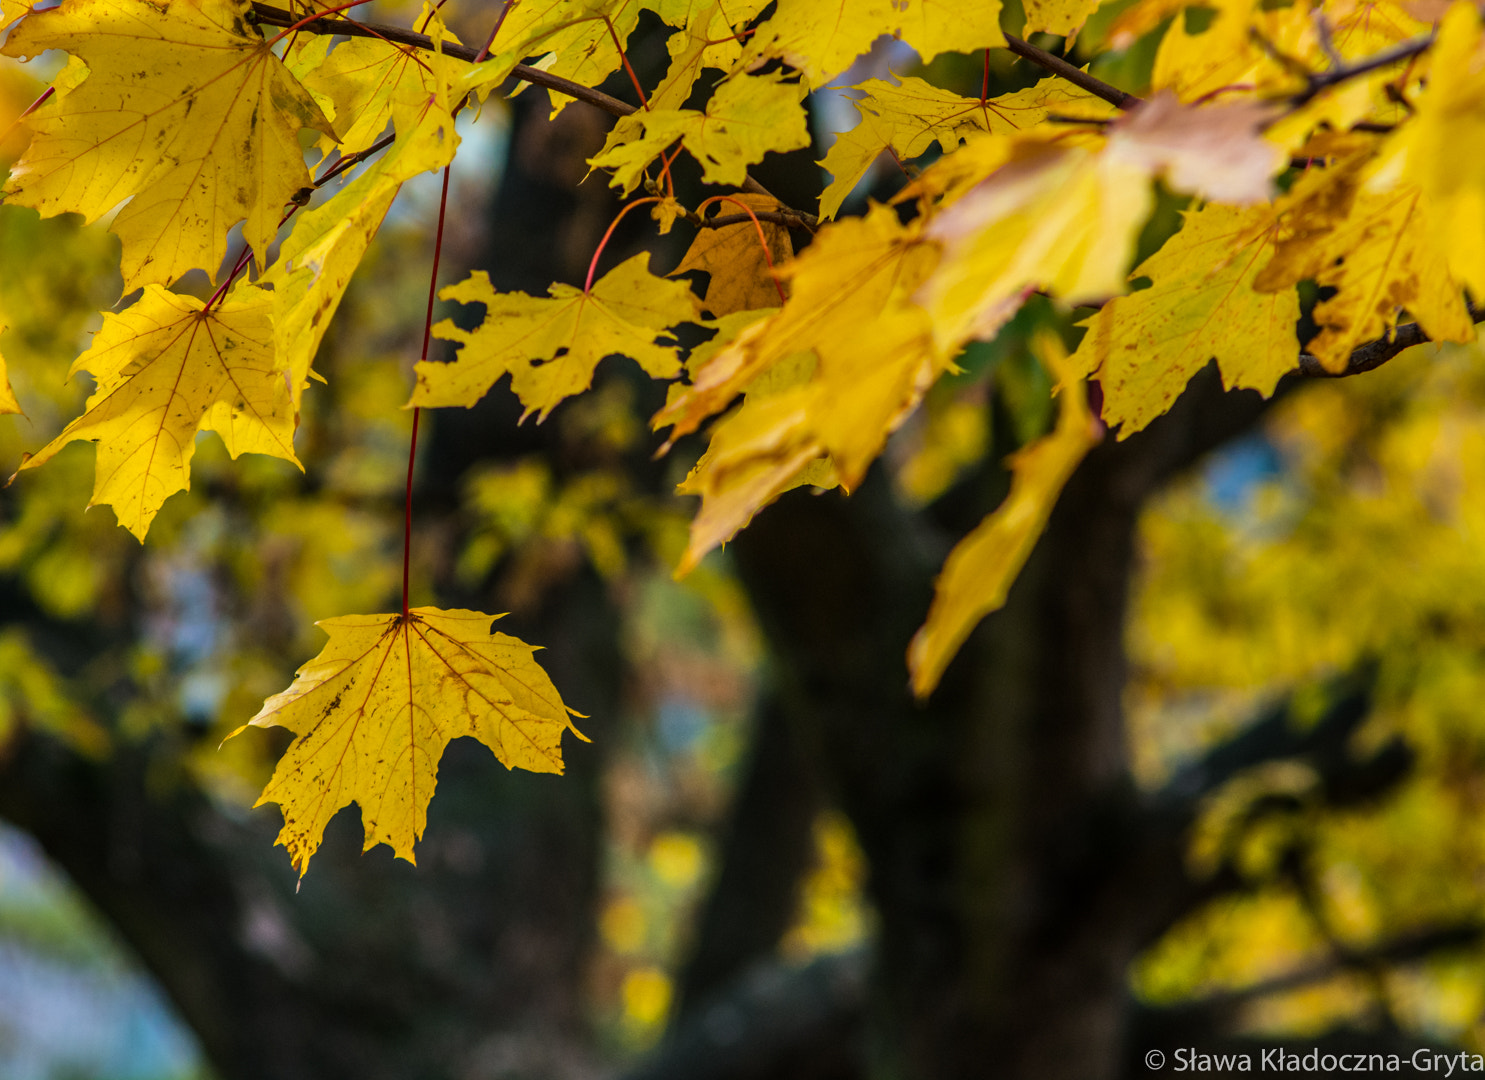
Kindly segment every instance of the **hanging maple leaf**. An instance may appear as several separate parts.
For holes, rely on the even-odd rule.
[[[775,307],[780,303],[780,289],[771,268],[785,264],[794,254],[789,230],[775,223],[744,220],[738,224],[700,230],[680,263],[669,277],[693,271],[705,271],[710,277],[701,303],[714,317]],[[780,203],[773,197],[743,193],[731,198],[757,211],[778,210]],[[735,202],[729,200],[718,204],[724,214],[736,212]],[[768,246],[766,254],[760,239],[760,230]]]
[[[1109,301],[1087,324],[1088,330],[1071,363],[1078,376],[1099,379],[1104,398],[1102,418],[1125,438],[1168,410],[1193,375],[1216,357],[1227,388],[1253,388],[1268,397],[1281,377],[1297,367],[1300,352],[1294,330],[1300,314],[1297,291],[1291,286],[1267,293],[1254,291],[1254,281],[1272,256],[1279,226],[1277,213],[1270,207],[1239,208],[1211,205],[1186,215],[1182,228],[1157,253],[1137,267],[1132,276],[1151,278],[1151,288]]]
[[[298,463],[292,444],[296,418],[286,369],[275,359],[270,296],[252,290],[243,300],[234,295],[207,311],[200,300],[149,284],[136,304],[120,314],[108,313],[90,348],[74,362],[72,373],[87,369],[98,383],[82,415],[21,466],[22,471],[42,465],[73,440],[98,442],[94,489],[90,505],[111,504],[120,523],[142,541],[156,513],[169,496],[188,487],[197,431],[217,431],[233,458],[244,452],[264,453]]]
[[[322,839],[325,826],[338,810],[354,801],[361,807],[366,851],[378,843],[390,844],[397,856],[414,862],[414,844],[422,836],[442,754],[452,739],[468,735],[487,745],[507,768],[562,773],[561,738],[568,730],[582,739],[551,680],[531,656],[537,649],[505,634],[489,632],[496,617],[473,611],[418,608],[404,614],[341,616],[316,623],[330,636],[323,652],[300,668],[293,685],[266,701],[258,714],[229,738],[251,727],[283,726],[297,735],[256,804],[278,803],[286,820],[278,838],[302,877]]]
[[[768,152],[783,152],[808,146],[810,138],[801,101],[805,90],[801,84],[782,81],[781,74],[757,76],[739,75],[723,83],[702,109],[643,109],[621,119],[610,134],[603,150],[589,161],[593,167],[613,170],[612,183],[628,194],[642,182],[645,168],[677,139],[701,166],[704,182],[740,186],[746,178],[748,165],[761,161]]]
[[[853,102],[861,115],[861,124],[839,136],[820,164],[834,177],[821,196],[821,217],[833,218],[845,199],[882,152],[890,150],[900,161],[912,160],[936,145],[946,154],[957,149],[963,138],[980,131],[1006,135],[1033,129],[1053,112],[1098,120],[1109,117],[1114,108],[1090,94],[1059,79],[1048,78],[1027,89],[983,101],[954,94],[913,76],[904,76],[896,84],[880,79],[869,79],[853,89],[863,96]]]
[[[7,56],[34,56],[47,49],[64,49],[87,66],[87,78],[38,110],[26,122],[35,134],[5,189],[7,200],[50,215],[75,211],[91,222],[129,198],[110,227],[123,241],[122,266],[126,291],[151,283],[167,284],[194,267],[214,274],[225,256],[229,229],[245,218],[244,236],[255,252],[264,253],[276,233],[283,205],[310,181],[297,134],[302,127],[333,133],[320,109],[248,23],[249,0],[65,0],[60,7],[30,14],[12,30],[3,51]]]
[[[948,664],[978,622],[1004,603],[1010,587],[1032,550],[1060,494],[1077,465],[1101,437],[1099,425],[1090,412],[1083,383],[1074,377],[1060,341],[1042,338],[1036,351],[1062,382],[1057,423],[1053,432],[1019,451],[1011,460],[1011,490],[1002,504],[953,547],[935,584],[935,595],[927,619],[912,640],[907,653],[913,692],[921,700],[934,690]]]
[[[657,277],[648,271],[649,254],[640,253],[608,273],[587,292],[565,284],[553,284],[546,299],[521,293],[497,293],[483,271],[440,292],[442,299],[485,305],[486,319],[473,331],[462,330],[447,319],[433,328],[434,335],[462,343],[454,363],[419,362],[416,385],[410,406],[473,406],[504,373],[512,375],[512,389],[526,407],[525,416],[538,411],[540,422],[563,399],[589,388],[597,363],[615,352],[633,358],[653,378],[672,378],[681,370],[677,346],[664,332],[678,324],[699,318],[698,300],[686,284]]]

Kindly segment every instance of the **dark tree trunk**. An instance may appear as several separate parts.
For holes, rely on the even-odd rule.
[[[790,728],[820,764],[826,788],[853,820],[870,863],[869,892],[882,918],[865,1058],[872,1075],[935,1078],[1002,1076],[1052,1080],[1113,1077],[1120,1069],[1127,964],[1170,912],[1131,873],[1145,858],[1144,834],[1127,771],[1120,701],[1125,675],[1123,627],[1137,513],[1163,479],[1254,421],[1262,408],[1254,395],[1223,396],[1207,371],[1169,417],[1127,442],[1107,441],[1078,470],[1005,607],[978,628],[929,702],[917,706],[907,692],[904,647],[926,610],[945,542],[899,508],[876,475],[850,498],[794,493],[761,515],[733,544],[736,560],[774,652]]]

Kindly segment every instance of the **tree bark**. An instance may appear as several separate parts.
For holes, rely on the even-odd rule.
[[[881,919],[866,1060],[871,1075],[934,1078],[997,1076],[1061,1080],[1101,1080],[1120,1071],[1127,964],[1169,913],[1127,874],[1141,859],[1138,801],[1128,775],[1120,701],[1126,666],[1122,637],[1137,514],[1159,483],[1259,417],[1257,395],[1222,395],[1210,369],[1166,418],[1126,442],[1106,441],[1079,468],[1006,604],[975,632],[927,704],[910,699],[903,650],[926,610],[946,542],[899,508],[876,473],[850,498],[793,493],[762,514],[731,546],[772,647],[791,728],[822,761],[826,788],[852,819],[870,862],[869,892]]]

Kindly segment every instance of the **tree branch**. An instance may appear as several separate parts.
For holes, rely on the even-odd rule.
[[[341,18],[326,17],[299,26],[300,32],[374,38],[435,52],[438,48],[430,37],[405,28],[382,24],[363,23]],[[517,64],[512,77],[570,96],[619,117],[626,116],[636,111],[636,107],[595,89],[524,64]],[[283,27],[295,25],[299,18],[286,10],[261,3],[253,3],[253,10],[259,24]],[[442,46],[443,54],[474,63],[479,57],[479,49],[446,41]]]
[[[1290,99],[1290,105],[1296,107],[1304,105],[1325,90],[1348,80],[1420,55],[1433,45],[1435,36],[1432,32],[1350,64],[1335,66],[1324,72],[1307,75],[1307,87]]]
[[[326,17],[298,26],[300,32],[373,38],[434,52],[438,47],[429,36],[401,27],[384,24],[363,23],[341,18]],[[584,102],[617,117],[624,117],[638,111],[636,107],[601,91],[525,64],[516,64],[511,77],[554,91]],[[260,24],[283,27],[296,25],[298,18],[289,11],[262,3],[253,3],[253,13]],[[818,224],[818,217],[786,206],[780,202],[779,217],[790,219],[781,223],[812,228]],[[476,63],[482,58],[480,49],[445,41],[440,48],[445,55]],[[741,186],[742,191],[777,198],[749,174]]]
[[[1010,34],[1004,34],[1008,49],[1012,52],[1121,109],[1128,109],[1142,103],[1143,99],[1125,92],[1081,70],[1071,63]]]
[[[1397,327],[1391,336],[1366,343],[1352,352],[1345,367],[1339,371],[1331,371],[1325,368],[1317,357],[1307,353],[1301,353],[1295,373],[1306,377],[1321,378],[1342,378],[1364,373],[1375,369],[1407,349],[1431,340],[1417,323],[1409,323]],[[1469,310],[1474,323],[1485,321],[1485,308],[1469,304]]]

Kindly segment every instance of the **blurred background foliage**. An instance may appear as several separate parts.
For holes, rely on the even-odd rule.
[[[1225,1038],[1315,1036],[1340,1030],[1389,1033],[1485,1051],[1485,542],[1485,359],[1477,348],[1422,347],[1366,377],[1287,388],[1260,424],[1183,474],[1142,507],[1125,637],[1129,666],[1124,699],[1129,767],[1140,793],[1157,799],[1206,756],[1268,722],[1304,742],[1357,695],[1366,705],[1335,751],[1347,760],[1401,762],[1358,793],[1335,792],[1324,764],[1301,752],[1239,768],[1203,797],[1181,845],[1186,874],[1211,892],[1144,945],[1126,972],[1128,993],[1149,1010],[1226,1009]],[[231,463],[215,438],[202,438],[191,492],[168,502],[144,548],[87,503],[92,454],[79,445],[0,495],[0,762],[26,733],[41,733],[94,763],[142,754],[151,793],[194,790],[267,849],[275,811],[249,809],[284,743],[257,736],[221,742],[321,646],[316,618],[389,609],[399,588],[401,496],[411,418],[404,409],[421,317],[436,179],[405,192],[349,294],[316,365],[326,380],[308,393],[297,443],[307,472],[252,455]],[[561,590],[588,580],[614,611],[620,694],[602,729],[597,880],[584,907],[581,1020],[592,1037],[581,1068],[471,1067],[464,1075],[586,1075],[644,1060],[675,1019],[736,795],[780,661],[727,552],[678,583],[670,574],[685,543],[690,501],[669,494],[689,464],[684,453],[650,466],[653,390],[610,359],[595,390],[558,410],[540,434],[436,476],[421,462],[412,600],[512,612],[510,631],[526,637]],[[9,1077],[180,1078],[209,1075],[200,1049],[118,936],[23,832],[0,832],[0,1072]],[[65,373],[119,290],[116,243],[103,229],[0,205],[0,345],[26,416],[0,419],[0,459],[11,467],[76,413],[89,386]],[[1036,300],[992,343],[975,346],[894,439],[884,460],[889,498],[905,512],[949,515],[978,475],[1050,425],[1049,380],[1030,348],[1038,332],[1075,339],[1075,320]],[[469,143],[456,165],[447,279],[480,262],[501,180],[515,164],[573,192],[550,258],[586,260],[609,197],[595,181],[578,188],[589,117],[546,123],[528,101],[525,122],[494,101],[462,129]],[[810,810],[806,850],[774,958],[801,971],[822,957],[870,955],[884,928],[871,896],[872,861],[838,790]],[[8,60],[0,69],[0,159],[20,152],[11,124],[40,86]],[[980,65],[944,56],[927,77],[977,93]],[[1137,85],[1149,38],[1113,60],[1125,85]],[[1176,203],[1166,199],[1145,240],[1150,251],[1176,227]],[[450,866],[482,857],[451,831],[437,850]],[[849,105],[820,101],[816,120],[829,130],[850,125]],[[485,415],[429,418],[452,438]],[[1006,90],[1029,78],[1008,63],[992,72]],[[274,852],[274,886],[288,893],[292,871]],[[878,196],[895,182],[884,166],[867,184]]]

